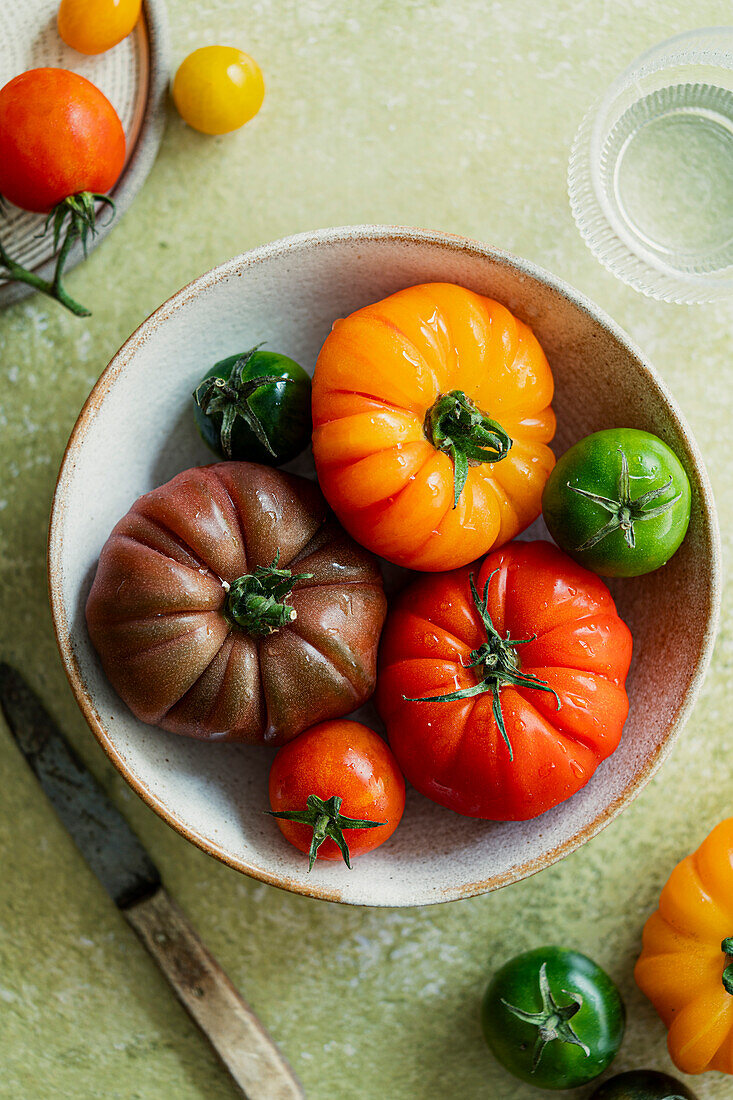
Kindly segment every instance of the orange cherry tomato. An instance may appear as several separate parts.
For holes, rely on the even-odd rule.
[[[41,68],[28,71],[14,78],[0,90],[0,193],[9,201],[26,210],[47,213],[66,198],[81,192],[105,194],[114,186],[123,168],[125,159],[125,135],[115,108],[96,86],[78,74],[59,68]]]
[[[338,860],[344,858],[350,867],[349,856],[371,851],[386,841],[396,829],[402,817],[405,801],[404,780],[390,748],[377,733],[360,723],[339,719],[324,722],[310,728],[280,749],[272,765],[269,780],[270,803],[282,832],[291,844],[314,859]]]
[[[646,922],[643,935],[643,949],[635,967],[635,981],[655,1007],[668,1029],[668,1048],[675,1065],[684,1073],[697,1074],[711,1069],[733,1075],[733,820],[732,816],[715,827],[699,848],[675,867],[661,893],[658,908]]]
[[[458,567],[509,541],[539,516],[543,489],[555,459],[547,445],[554,435],[553,378],[546,357],[530,328],[499,303],[452,284],[436,283],[410,287],[336,322],[319,355],[313,382],[313,449],[321,488],[337,516],[357,541],[388,560],[410,568],[431,571]]]
[[[83,54],[96,55],[109,50],[131,33],[140,16],[142,0],[61,0],[57,18],[58,33],[65,43]]]

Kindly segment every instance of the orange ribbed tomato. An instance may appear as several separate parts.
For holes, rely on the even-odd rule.
[[[313,380],[313,448],[320,484],[329,503],[345,527],[360,543],[394,563],[428,572],[461,566],[512,539],[540,514],[542,491],[555,460],[547,445],[554,435],[553,379],[546,357],[530,328],[499,303],[456,285],[438,282],[408,288],[336,322],[321,351]]]
[[[733,816],[717,826],[699,848],[676,866],[661,893],[659,906],[646,923],[643,936],[643,950],[636,965],[635,976],[638,986],[652,1002],[668,1029],[668,1048],[673,1061],[681,1071],[691,1074],[712,1070],[733,1074]]]

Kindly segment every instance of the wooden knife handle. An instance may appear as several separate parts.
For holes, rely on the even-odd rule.
[[[305,1094],[293,1071],[253,1012],[247,1005],[217,962],[205,947],[184,915],[163,888],[159,888],[153,895],[124,909],[123,914],[160,967],[180,1001],[209,1040],[216,1053],[247,1100],[304,1100]]]

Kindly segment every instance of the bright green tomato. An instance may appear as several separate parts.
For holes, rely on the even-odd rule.
[[[487,1044],[498,1061],[513,1075],[539,1088],[560,1089],[577,1087],[594,1079],[608,1067],[618,1051],[624,1034],[625,1010],[618,990],[606,972],[583,954],[549,945],[514,957],[495,974],[486,991],[482,1007],[482,1025]]]
[[[546,484],[542,502],[544,519],[553,538],[561,548],[583,566],[604,576],[630,577],[648,573],[664,565],[681,545],[690,521],[691,495],[689,480],[677,456],[663,441],[647,432],[627,427],[596,432],[574,445],[559,459]]]
[[[250,351],[221,360],[208,371],[194,393],[194,415],[200,434],[213,451],[222,458],[263,463],[276,466],[288,462],[301,452],[309,442],[312,428],[311,413],[311,380],[305,371],[293,360],[283,355],[255,348]]]
[[[617,1075],[607,1080],[591,1094],[590,1100],[696,1100],[695,1094],[685,1085],[666,1074],[651,1070],[636,1070]]]

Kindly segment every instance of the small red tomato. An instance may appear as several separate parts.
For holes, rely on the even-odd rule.
[[[269,794],[272,811],[283,834],[290,843],[310,857],[309,871],[316,858],[331,860],[343,858],[350,868],[350,854],[357,855],[373,850],[389,838],[397,827],[403,814],[405,799],[404,780],[391,750],[380,736],[361,723],[341,719],[323,722],[308,729],[282,748],[274,759],[269,778]]]
[[[112,104],[96,86],[82,76],[61,68],[38,68],[22,73],[0,89],[0,195],[17,206],[33,212],[48,213],[62,201],[78,193],[106,194],[117,181],[125,162],[125,136],[121,122]]]

